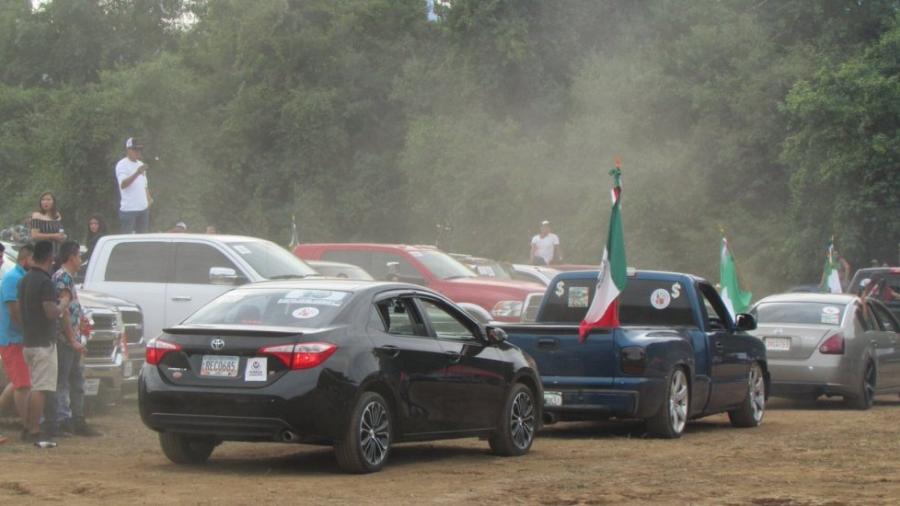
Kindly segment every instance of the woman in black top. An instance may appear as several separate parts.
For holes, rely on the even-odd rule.
[[[67,238],[62,226],[61,217],[56,205],[56,198],[52,192],[43,192],[40,197],[38,211],[32,213],[31,228],[31,237],[33,241],[47,240],[53,242],[54,246],[54,254],[58,251],[59,247]]]
[[[106,228],[105,221],[102,215],[95,213],[90,216],[88,224],[88,231],[85,243],[87,250],[83,257],[86,262],[89,259],[95,247],[98,240],[102,237],[106,235]]]

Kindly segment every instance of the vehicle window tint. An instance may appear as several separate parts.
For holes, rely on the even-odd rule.
[[[377,308],[384,322],[387,326],[386,331],[392,335],[407,336],[418,336],[427,337],[427,330],[411,299],[398,297],[385,300],[377,303]]]
[[[861,307],[857,307],[855,314],[858,324],[862,327],[863,331],[868,331],[876,329],[873,321],[872,321],[866,311]]]
[[[764,302],[757,305],[751,312],[760,324],[806,324],[839,326],[842,320],[845,306],[841,304],[832,304],[813,302],[799,302],[787,301],[785,302]]]
[[[164,283],[169,280],[171,271],[171,244],[164,242],[129,242],[115,245],[112,250],[106,268],[105,281],[126,282]]]
[[[686,288],[679,283],[629,278],[625,289],[620,296],[620,321],[626,325],[696,326]],[[594,296],[596,280],[590,279],[557,281],[548,292],[542,316],[544,322],[576,324],[582,321]]]
[[[392,253],[382,252],[372,252],[372,266],[369,272],[376,280],[398,281],[420,283],[423,281],[423,277],[413,265],[406,259],[400,255]]]
[[[377,305],[373,305],[370,312],[368,325],[369,329],[386,332],[387,328],[384,322],[388,321],[387,315],[382,316],[380,307]]]
[[[318,327],[332,323],[350,298],[349,292],[331,290],[303,289],[288,290],[282,289],[247,288],[233,290],[222,295],[205,306],[185,320],[185,324],[213,325],[228,324],[301,327]]]
[[[429,300],[421,300],[421,301],[437,337],[442,339],[463,340],[475,340],[476,336],[473,332],[468,323],[461,319],[442,304]]]
[[[358,266],[371,274],[371,253],[367,251],[345,250],[333,250],[324,252],[321,258],[322,260],[346,263]]]
[[[897,322],[889,312],[884,308],[875,304],[869,305],[872,309],[875,317],[883,331],[898,332]]]
[[[221,267],[234,269],[239,275],[243,275],[227,257],[214,247],[205,244],[193,243],[179,243],[176,249],[174,283],[195,284],[210,284],[209,272],[212,267]]]
[[[712,287],[707,285],[700,285],[700,291],[704,304],[706,316],[707,329],[723,330],[729,327],[730,316]]]

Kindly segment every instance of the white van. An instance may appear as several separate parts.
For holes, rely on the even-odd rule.
[[[238,285],[272,279],[294,279],[317,275],[315,271],[291,253],[272,242],[257,238],[239,236],[171,233],[154,234],[114,235],[103,237],[98,242],[85,272],[83,288],[101,292],[136,302],[143,310],[145,339],[149,340],[157,336],[163,328],[177,324],[214,298]]]

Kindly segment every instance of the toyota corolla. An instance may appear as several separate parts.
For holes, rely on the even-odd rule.
[[[541,419],[542,386],[532,360],[505,339],[504,330],[481,326],[446,298],[430,290],[409,284],[334,280],[272,281],[245,286],[220,296],[183,322],[148,343],[146,361],[140,377],[139,404],[143,422],[158,433],[163,453],[176,464],[204,463],[222,441],[248,441],[323,444],[333,445],[339,467],[351,472],[371,472],[381,470],[396,442],[467,437],[486,438],[495,454],[515,456],[528,452]]]

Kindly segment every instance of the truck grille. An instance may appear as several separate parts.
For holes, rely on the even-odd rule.
[[[115,315],[99,314],[92,314],[93,326],[94,330],[111,330],[116,328],[117,326]]]
[[[112,356],[115,346],[115,341],[111,340],[91,340],[87,342],[86,356],[90,358],[104,358]]]
[[[132,344],[140,342],[143,336],[143,319],[141,311],[122,310],[120,313],[122,318],[126,337],[128,343]]]
[[[530,293],[525,300],[525,307],[522,313],[522,322],[535,322],[543,297],[543,293]]]

